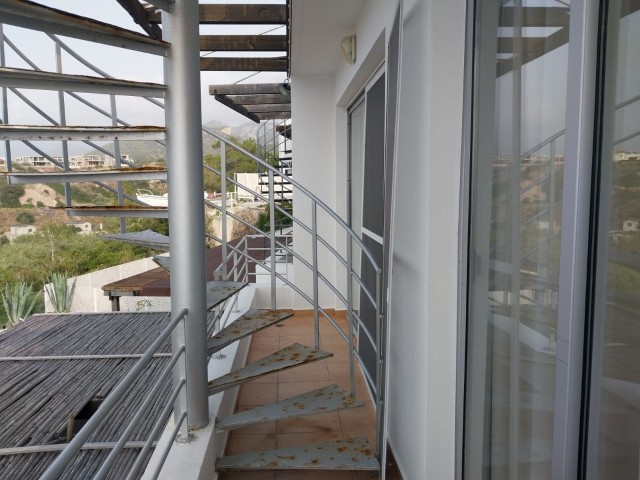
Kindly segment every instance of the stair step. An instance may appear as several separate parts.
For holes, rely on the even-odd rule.
[[[133,96],[164,97],[166,86],[161,84],[138,82],[106,78],[77,75],[69,75],[57,73],[23,69],[0,67],[0,82],[3,86],[30,89],[82,92]]]
[[[230,344],[246,336],[259,331],[293,316],[293,313],[286,313],[268,310],[253,310],[246,313],[222,330],[216,335],[209,339],[208,344],[208,351],[209,355],[213,354]]]
[[[222,303],[229,298],[237,293],[242,289],[248,286],[248,282],[215,281],[208,281],[206,284],[206,294],[207,310],[210,310]]]
[[[127,206],[95,207],[88,206],[86,207],[74,207],[64,208],[69,216],[89,216],[139,218],[157,218],[168,219],[168,209],[165,207],[131,207]]]
[[[34,3],[26,0],[3,0],[0,4],[0,15],[2,23],[65,36],[158,55],[165,55],[170,44],[138,33],[105,23]]]
[[[216,462],[216,470],[221,471],[279,470],[353,470],[378,471],[380,467],[378,460],[374,457],[373,448],[363,436],[352,439],[329,442],[317,445],[300,446],[268,451],[221,457]]]
[[[266,405],[224,417],[216,422],[216,430],[231,430],[255,424],[271,421],[304,416],[361,407],[365,404],[335,384],[302,394],[274,404]]]
[[[2,124],[0,128],[0,140],[37,141],[61,141],[65,140],[74,141],[102,141],[125,140],[163,140],[165,136],[165,128],[152,126],[128,127],[120,127],[46,126],[6,125]]]
[[[273,373],[286,370],[297,366],[331,357],[332,353],[314,349],[298,343],[294,344],[256,361],[244,367],[209,382],[208,386],[209,392],[209,396],[263,376]]]
[[[146,230],[141,232],[121,233],[104,235],[99,238],[114,240],[154,249],[168,251],[169,249],[169,237],[151,230]],[[156,258],[164,259],[169,257],[153,257],[157,264]]]
[[[164,256],[153,256],[153,261],[161,267],[165,269],[166,271],[170,271],[170,257]]]
[[[124,168],[117,170],[87,171],[72,171],[21,173],[9,173],[7,175],[11,184],[40,184],[70,182],[93,182],[100,181],[104,182],[113,181],[135,181],[166,180],[167,176],[166,168]]]

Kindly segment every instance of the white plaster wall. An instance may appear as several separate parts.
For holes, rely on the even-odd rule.
[[[333,75],[292,75],[292,123],[297,130],[296,134],[295,161],[293,167],[293,178],[302,184],[331,208],[335,210],[335,138],[334,134],[335,108],[333,101]],[[313,281],[311,271],[299,261],[294,261],[294,274],[297,286],[312,298],[313,295]],[[295,249],[310,263],[312,258],[311,236],[298,225],[294,224]],[[294,216],[307,219],[307,224],[311,227],[311,203],[305,195],[294,189]],[[318,233],[332,244],[335,237],[335,223],[318,207]],[[330,281],[335,281],[335,262],[324,247],[319,247],[318,256],[321,273]],[[320,281],[320,304],[331,308],[335,303],[334,296]],[[309,308],[309,304],[296,294],[295,308]]]
[[[416,0],[405,2],[398,126],[398,139],[392,231],[392,266],[388,370],[389,386],[387,403],[388,413],[389,439],[404,477],[408,479],[455,479],[455,440],[456,360],[458,271],[458,234],[462,124],[465,0]]]

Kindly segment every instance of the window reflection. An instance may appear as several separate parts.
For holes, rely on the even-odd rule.
[[[588,477],[594,479],[637,480],[640,476],[640,48],[640,1],[610,1],[609,12],[607,66],[605,81],[604,145],[600,226],[601,231],[599,256],[606,259],[596,273],[598,293],[596,297],[592,396],[592,408],[590,416],[590,441]]]

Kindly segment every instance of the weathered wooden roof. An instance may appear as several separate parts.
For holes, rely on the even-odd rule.
[[[107,396],[169,321],[170,313],[118,313],[90,314],[38,315],[10,329],[0,336],[0,479],[37,479],[56,456],[57,452],[28,452],[15,453],[14,447],[41,446],[65,443],[68,417],[77,415],[88,402]],[[90,443],[115,442],[129,424],[142,400],[170,359],[170,346],[168,340],[110,417],[90,438]],[[61,478],[68,479],[90,478],[111,450],[99,448],[80,452]],[[149,437],[154,423],[169,398],[171,385],[168,379],[145,418],[133,432],[130,441],[145,441]],[[124,449],[107,478],[120,479],[132,467],[140,447]],[[209,324],[210,334],[213,327],[211,318]]]

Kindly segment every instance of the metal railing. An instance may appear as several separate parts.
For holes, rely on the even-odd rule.
[[[91,436],[110,416],[151,362],[158,350],[164,346],[176,327],[183,322],[188,312],[186,308],[168,324],[114,389],[104,400],[97,410],[66,447],[54,460],[40,478],[40,480],[56,480],[74,460],[76,455]],[[131,421],[91,480],[104,480],[135,429],[146,416],[151,405],[157,401],[157,396],[170,379],[175,366],[180,360],[184,361],[186,346],[182,345],[172,353],[157,380],[142,399]],[[167,421],[174,408],[174,404],[179,394],[185,389],[187,378],[180,378],[173,386],[171,394],[160,415],[155,421],[151,431],[125,480],[136,479],[154,443],[164,428]],[[157,478],[163,463],[173,442],[180,434],[185,438],[189,437],[185,420],[188,412],[183,411],[178,414],[178,419],[167,446],[160,456],[161,460],[155,468],[155,473],[152,478]]]
[[[205,200],[206,205],[220,211],[224,227],[229,217],[254,232],[236,245],[228,243],[225,228],[220,238],[208,233],[209,238],[221,243],[223,261],[220,266],[220,272],[223,278],[231,278],[239,272],[249,276],[247,262],[262,266],[270,275],[271,309],[278,308],[276,279],[291,289],[312,307],[313,313],[315,348],[320,347],[320,316],[333,326],[348,345],[351,394],[355,395],[355,362],[357,361],[372,390],[376,402],[378,445],[381,445],[384,416],[384,393],[379,386],[383,384],[384,351],[381,342],[383,325],[382,310],[382,271],[374,257],[358,236],[338,214],[305,187],[265,160],[243,148],[219,133],[202,128],[220,141],[221,159],[220,171],[205,165],[206,169],[220,176],[223,194],[229,184],[238,189],[252,192],[249,188],[227,176],[225,162],[227,148],[232,148],[255,161],[269,177],[268,195],[254,193],[269,209],[269,228],[266,232],[227,209],[224,193],[220,204]],[[277,256],[279,251],[289,255],[302,271],[311,275],[311,288],[305,292],[295,281],[291,281],[277,270]],[[307,201],[309,213],[305,218],[288,211],[278,204],[274,187],[278,183],[276,179],[290,183],[293,189],[294,208],[299,208]],[[321,285],[346,309],[348,326],[346,333],[339,325],[334,315],[321,305],[320,296]],[[320,247],[330,259],[330,263],[344,269],[345,281],[343,290],[337,287],[328,274],[322,272],[320,265]],[[344,254],[340,253],[340,248],[323,237],[319,225],[319,214],[325,215],[324,223],[331,222],[331,229],[342,233],[345,240]],[[295,246],[282,240],[275,227],[275,212],[290,220],[294,230]],[[251,238],[263,238],[268,241],[265,248],[269,254],[264,260],[255,257],[247,246]],[[359,350],[366,341],[376,354],[376,371],[373,375],[369,372]],[[374,274],[374,285],[369,285],[360,275],[360,265],[354,265],[354,248],[361,260]],[[370,331],[361,315],[363,311],[362,302],[368,302],[375,313],[374,323],[376,331]],[[304,243],[308,250],[304,255],[297,250]],[[360,332],[358,348],[355,344],[354,332]],[[230,270],[227,265],[229,261],[233,262]],[[302,242],[305,234],[309,242]]]

